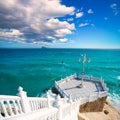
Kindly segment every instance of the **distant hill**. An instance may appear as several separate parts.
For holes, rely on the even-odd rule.
[[[47,49],[47,47],[43,46],[42,45],[41,49]]]

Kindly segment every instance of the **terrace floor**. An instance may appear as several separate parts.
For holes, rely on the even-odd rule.
[[[69,95],[73,98],[72,99],[79,97],[83,97],[82,98],[86,96],[90,96],[88,95],[96,92],[103,91],[103,88],[100,82],[100,81],[83,80],[83,83],[81,79],[79,79],[73,78],[73,79],[68,81],[64,81],[60,83],[59,82],[59,86],[64,92],[65,93],[68,95]]]

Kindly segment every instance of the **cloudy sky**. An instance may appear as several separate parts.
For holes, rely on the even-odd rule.
[[[0,0],[0,48],[7,47],[14,48],[37,48],[43,46],[58,48],[120,48],[120,0]]]

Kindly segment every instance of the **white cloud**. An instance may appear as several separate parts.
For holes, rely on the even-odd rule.
[[[67,42],[68,39],[67,38],[63,38],[58,40],[60,40],[60,42]]]
[[[76,18],[79,18],[83,16],[85,14],[82,12],[78,12],[80,13],[76,13]]]
[[[64,15],[69,15],[71,16],[74,12],[75,8],[73,7],[66,7],[66,6],[61,4],[61,0],[23,0],[25,1],[19,0],[9,0],[11,1],[6,0],[2,1],[2,0],[0,2],[0,12],[1,10],[0,19],[0,28],[3,30],[7,28],[13,28],[18,31],[12,31],[14,32],[9,34],[16,34],[16,36],[20,36],[20,32],[26,38],[26,42],[32,43],[33,42],[40,43],[37,41],[48,42],[53,42],[60,39],[64,38],[67,34],[72,34],[72,30],[75,30],[75,28],[74,24],[70,24],[66,21],[61,21],[58,19],[54,19],[57,18],[66,16]],[[4,34],[4,37],[7,37],[8,32],[7,34]],[[34,38],[34,42],[33,40]]]
[[[50,35],[48,35],[55,39],[55,37],[61,38],[66,36],[64,35],[71,34],[72,34],[72,31],[70,30],[75,30],[75,28],[74,24],[69,24],[68,22],[64,21],[62,22],[57,19],[50,19],[49,21],[48,19],[48,23],[47,21],[45,26],[48,28],[46,29],[53,32],[52,36]]]
[[[92,23],[91,26],[95,28],[95,24]]]
[[[0,37],[8,37],[6,38],[17,37],[22,35],[24,34],[19,31],[20,30],[12,29],[8,30],[4,29],[5,30],[1,29],[0,30]]]
[[[81,23],[79,26],[79,27],[83,27],[89,25],[89,23]]]
[[[67,21],[71,21],[75,20],[71,17],[72,18],[68,18]]]
[[[112,10],[115,16],[119,14],[119,9],[116,3],[114,3],[110,5],[110,7]]]
[[[116,9],[117,5],[118,4],[114,3],[109,6],[113,9]]]
[[[95,12],[91,9],[90,8],[87,12],[89,13],[87,14],[93,14]]]
[[[108,18],[106,17],[104,17],[104,20],[108,20]]]

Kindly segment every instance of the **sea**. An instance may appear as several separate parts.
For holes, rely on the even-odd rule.
[[[90,57],[91,61],[90,63],[86,62],[84,65],[85,74],[91,76],[91,75],[95,77],[102,77],[107,85],[109,89],[108,98],[119,110],[120,108],[120,50],[115,49],[117,50],[108,49],[110,50],[100,49],[57,49],[53,48],[35,49],[10,49],[6,48],[8,49],[0,49],[0,95],[17,95],[18,91],[18,87],[21,86],[23,87],[24,91],[27,91],[27,95],[30,96],[39,97],[37,96],[42,96],[49,90],[54,86],[54,82],[60,80],[60,79],[75,73],[77,74],[81,74],[82,70],[82,65],[78,60],[80,57],[81,59],[83,54],[86,54],[87,59],[87,61]]]

